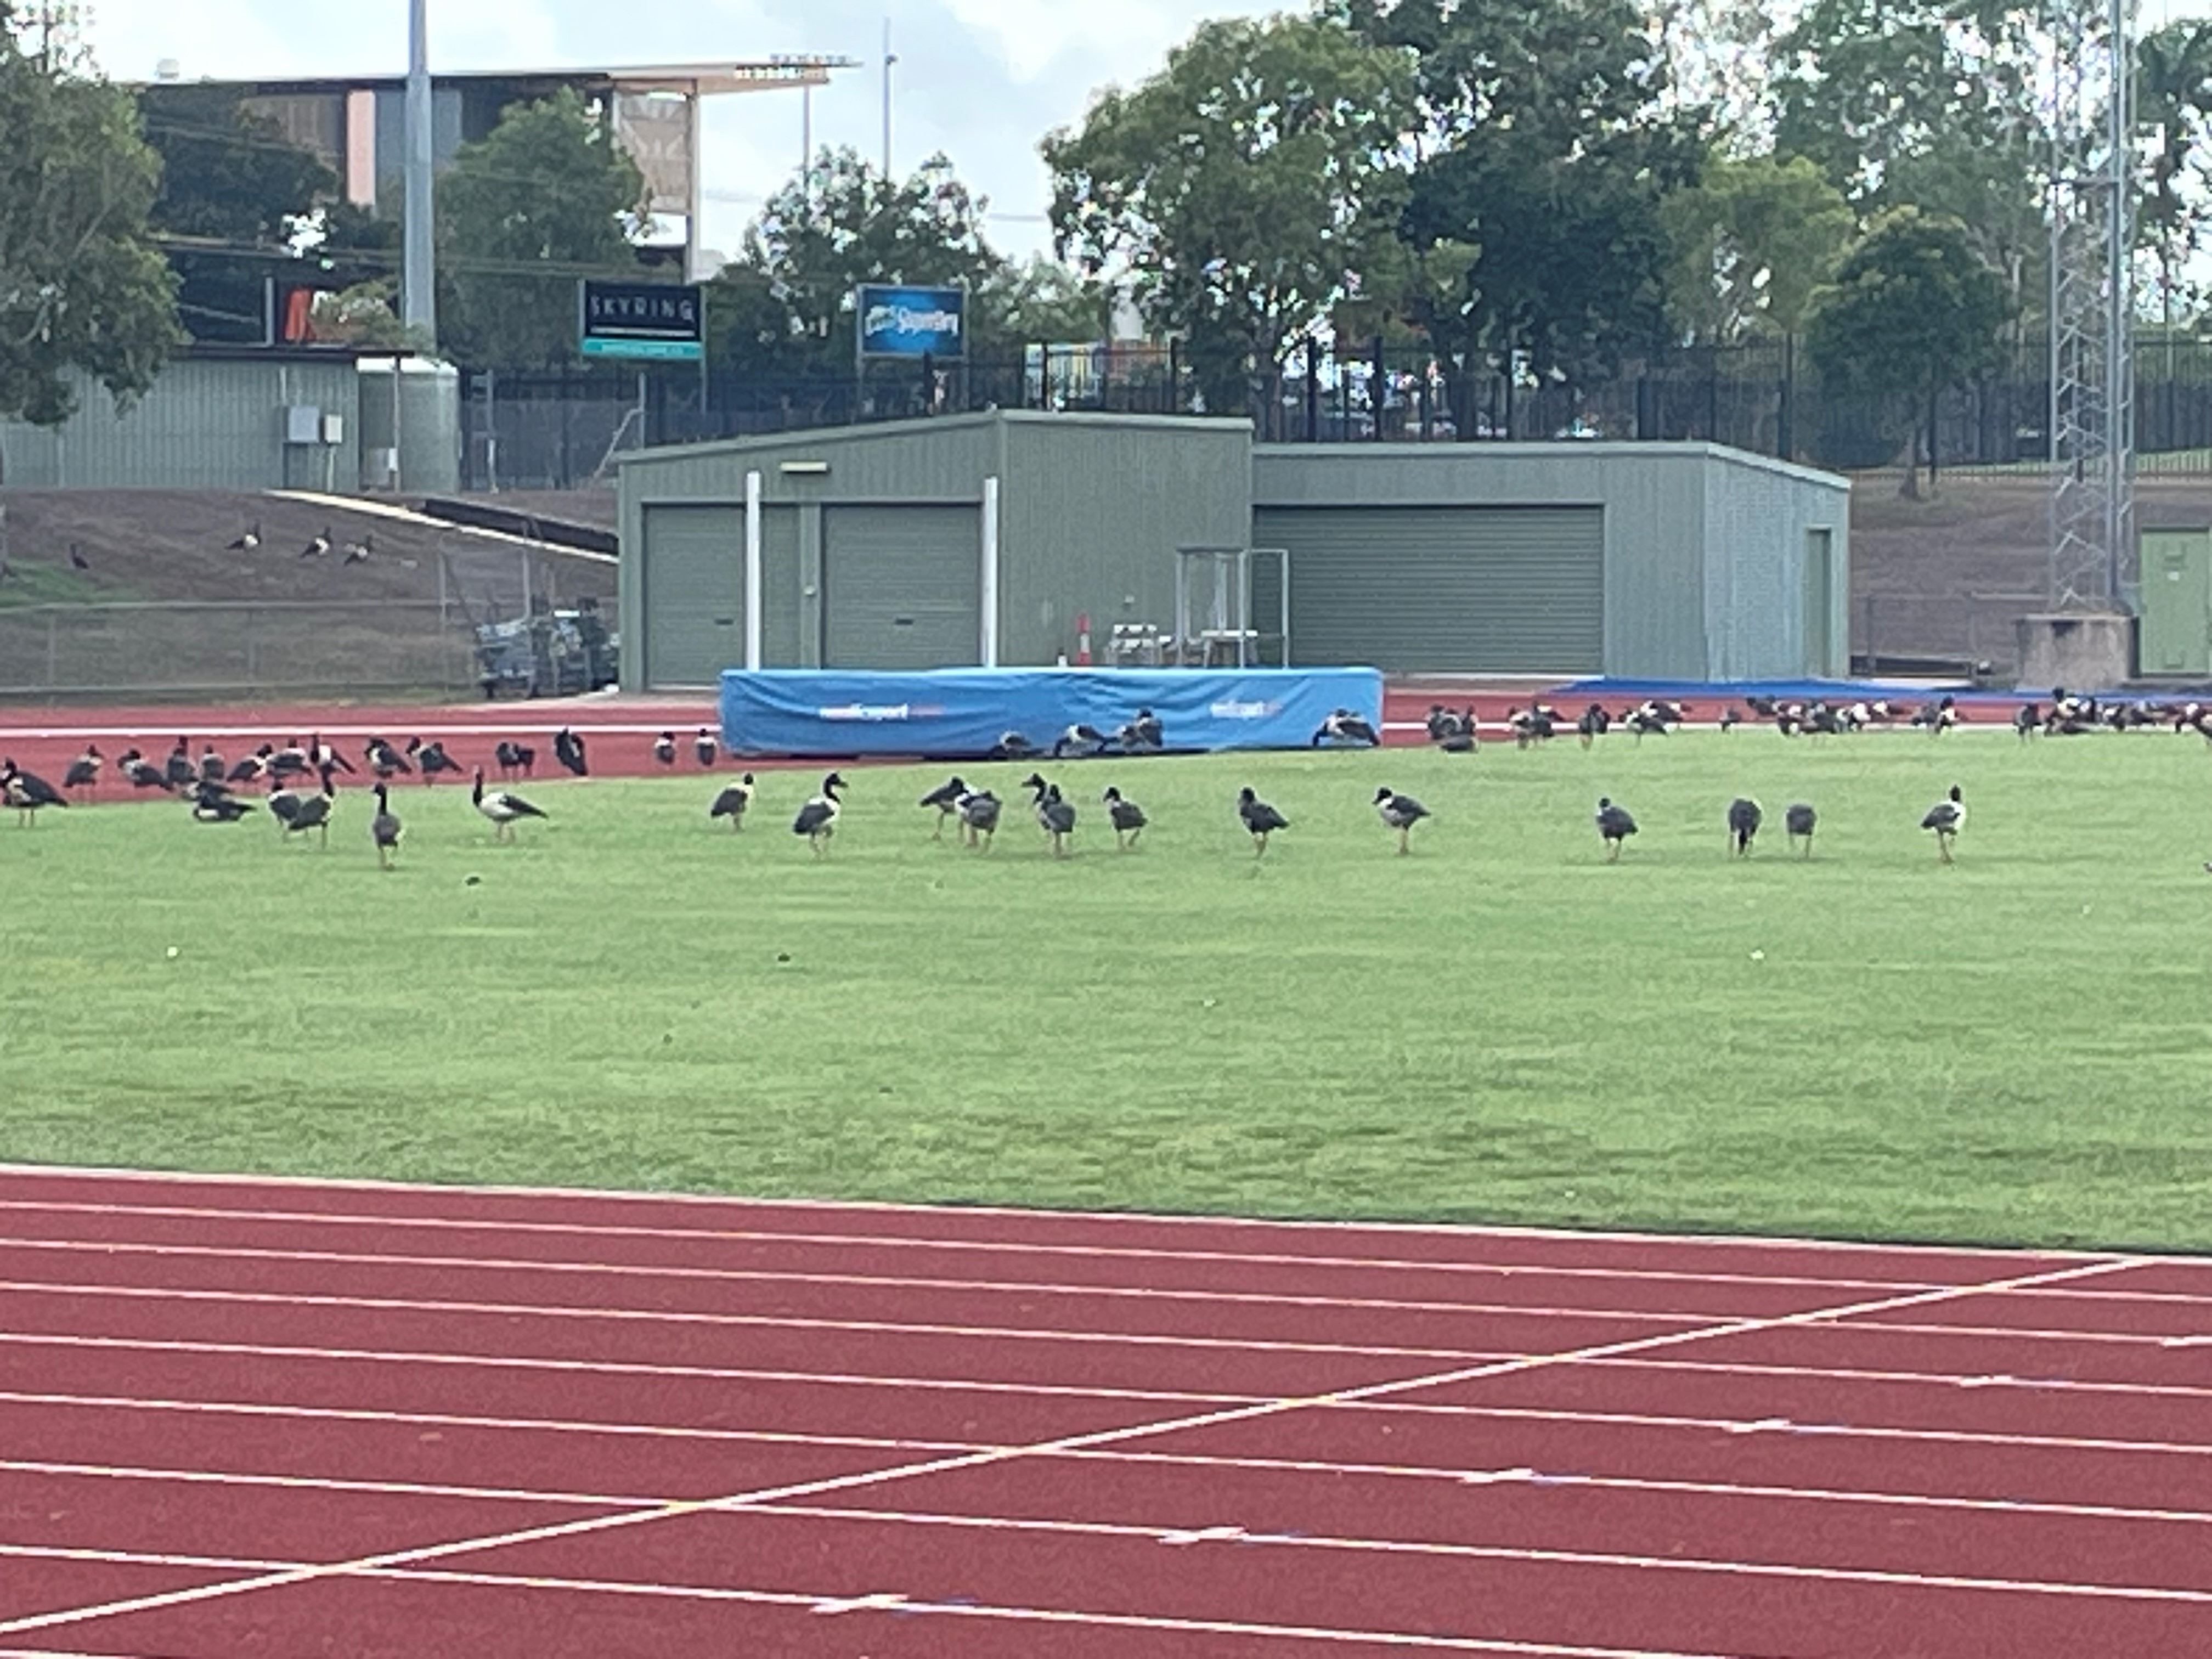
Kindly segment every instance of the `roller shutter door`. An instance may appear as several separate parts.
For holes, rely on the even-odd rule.
[[[823,510],[824,665],[839,668],[907,670],[975,665],[980,649],[981,509],[968,506],[830,506]]]
[[[654,688],[712,686],[724,668],[744,665],[744,515],[741,507],[647,507],[644,513],[644,563],[645,678]]]
[[[1292,656],[1302,665],[1370,665],[1390,672],[1599,672],[1603,669],[1603,510],[1597,507],[1262,507],[1255,513],[1254,545],[1287,548],[1291,554]],[[1255,562],[1255,611],[1272,622],[1277,600],[1268,562]]]

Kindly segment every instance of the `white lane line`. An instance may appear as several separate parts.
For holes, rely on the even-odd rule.
[[[1151,1262],[1192,1262],[1272,1267],[1444,1273],[1500,1278],[1583,1278],[1614,1280],[1814,1288],[1835,1291],[1903,1291],[1943,1288],[1949,1281],[1902,1280],[1636,1268],[1536,1265],[1397,1258],[974,1240],[911,1234],[803,1232],[738,1228],[695,1228],[432,1217],[395,1217],[318,1211],[240,1210],[190,1206],[122,1205],[0,1198],[0,1212],[14,1211],[374,1229],[381,1233],[420,1231],[788,1247],[798,1250],[871,1249],[902,1255],[974,1254]]]
[[[1382,1401],[1398,1394],[1759,1330],[1822,1322],[2001,1289],[2066,1282],[2126,1269],[2132,1258],[2106,1258],[1993,1281],[1758,1320],[1747,1320],[1373,1384],[1316,1395],[1285,1398],[861,1473],[735,1493],[704,1503],[667,1505],[458,1540],[221,1585],[82,1607],[0,1624],[0,1635],[40,1629],[287,1585],[318,1577],[416,1565],[509,1546],[596,1534],[701,1513],[726,1512],[763,1504],[811,1497],[1193,1430],[1274,1417],[1319,1406]]]
[[[307,1491],[379,1496],[416,1496],[602,1508],[659,1505],[678,1501],[664,1494],[635,1493],[615,1495],[400,1481],[293,1475],[270,1473],[200,1470],[9,1458],[0,1460],[0,1472],[37,1474],[70,1479],[286,1491]]]
[[[1300,1299],[1265,1296],[1218,1296],[1200,1292],[1171,1292],[1158,1297],[1140,1287],[1108,1289],[1076,1285],[1054,1286],[1014,1281],[947,1281],[789,1273],[734,1269],[467,1256],[443,1256],[132,1243],[97,1240],[14,1239],[0,1239],[0,1249],[96,1257],[104,1263],[118,1257],[294,1263],[434,1271],[442,1275],[471,1271],[648,1280],[665,1279],[711,1283],[798,1283],[908,1290],[921,1288],[1015,1294],[1120,1297],[1139,1299],[1301,1304]],[[1742,1316],[1723,1311],[1655,1312],[1638,1310],[1529,1307],[1518,1304],[1441,1304],[1437,1311],[1544,1318],[1578,1317],[1658,1324],[1701,1323]],[[1318,1299],[1303,1305],[1362,1305]]]
[[[1966,1382],[1957,1373],[1902,1369],[1874,1369],[1629,1358],[1594,1362],[1594,1369],[1624,1371],[1652,1370],[1781,1380],[1823,1380],[1862,1381],[1896,1385],[1955,1388]],[[1970,1379],[1977,1383],[2030,1394],[2086,1395],[2185,1400],[2212,1398],[2212,1388],[2178,1384],[2096,1381],[2067,1377],[2012,1376]]]
[[[854,1598],[824,1599],[815,1602],[809,1611],[818,1615],[836,1615],[857,1612],[899,1610],[906,1605],[906,1597],[895,1593],[880,1592]]]
[[[629,1203],[678,1210],[765,1211],[770,1213],[894,1215],[939,1224],[967,1217],[1031,1221],[1070,1230],[1165,1227],[1188,1231],[1304,1232],[1332,1238],[1364,1233],[1387,1238],[1424,1237],[1470,1241],[1499,1238],[1571,1246],[1595,1243],[1626,1243],[1661,1248],[1783,1250],[1814,1255],[1858,1254],[1907,1261],[1939,1258],[1978,1261],[2010,1271],[2027,1262],[2097,1265],[2121,1259],[2126,1266],[2167,1265],[2170,1259],[2154,1255],[2113,1256],[2090,1251],[1890,1243],[1771,1236],[1565,1230],[1515,1225],[1226,1217],[1120,1211],[1077,1212],[975,1205],[947,1206],[860,1200],[836,1200],[514,1185],[470,1186],[361,1178],[222,1174],[0,1162],[0,1178],[143,1185],[152,1190],[184,1188],[287,1191],[358,1195],[403,1193],[455,1201],[490,1198],[562,1201],[580,1208]],[[803,1243],[812,1235],[789,1231],[776,1236]],[[385,1215],[368,1219],[404,1223],[406,1217]],[[2208,1265],[2185,1256],[2170,1261],[2201,1267]],[[1838,1280],[1847,1288],[1862,1281]],[[945,1243],[930,1236],[919,1242]]]
[[[748,1512],[862,1524],[1168,1542],[1231,1541],[1255,1547],[1374,1555],[1560,1565],[1704,1575],[2030,1595],[2098,1601],[2133,1601],[2212,1605],[2212,1589],[1989,1577],[1674,1555],[1343,1537],[1305,1533],[1255,1534],[1233,1525],[1164,1536],[1158,1524],[1125,1524],[864,1509],[773,1502],[749,1507]]]
[[[157,1566],[183,1570],[259,1573],[295,1570],[307,1564],[254,1559],[124,1551],[90,1547],[0,1543],[0,1559],[42,1559],[112,1565]]]
[[[2171,1338],[2161,1334],[2130,1332],[1900,1322],[1866,1321],[1825,1328],[1837,1333],[1868,1332],[1935,1337],[1952,1337],[1981,1341],[2007,1340],[2052,1344],[2073,1343],[2156,1348],[2172,1346]]]

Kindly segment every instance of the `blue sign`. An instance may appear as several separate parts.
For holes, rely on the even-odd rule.
[[[957,359],[964,356],[965,290],[957,288],[927,288],[863,284],[855,292],[855,307],[859,321],[858,351],[861,358]]]
[[[586,280],[580,284],[580,354],[585,356],[697,362],[704,356],[704,307],[699,286]]]

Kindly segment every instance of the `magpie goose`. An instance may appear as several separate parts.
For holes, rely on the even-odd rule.
[[[263,538],[261,523],[258,520],[243,533],[227,544],[226,550],[249,552],[256,550],[261,544]]]
[[[82,797],[88,797],[96,787],[103,763],[103,757],[95,745],[88,745],[70,764],[64,775],[64,789],[78,792]]]
[[[295,813],[283,825],[283,835],[303,834],[311,829],[318,832],[321,844],[326,847],[328,830],[335,801],[335,789],[330,769],[325,769],[321,775],[321,788],[319,793],[307,795],[301,799]]]
[[[426,743],[410,737],[407,751],[411,754],[426,787],[434,785],[436,776],[448,772],[459,775],[464,769],[447,753],[441,740],[434,739]]]
[[[1803,856],[1809,860],[1817,817],[1814,808],[1808,803],[1796,803],[1788,807],[1785,813],[1785,828],[1790,842],[1793,847],[1802,839],[1803,845]]]
[[[164,770],[143,758],[139,750],[134,747],[125,750],[118,758],[118,769],[136,790],[156,789],[173,793],[176,792]]]
[[[1254,790],[1248,786],[1240,789],[1237,799],[1237,813],[1255,845],[1255,857],[1265,854],[1271,834],[1289,827],[1289,821],[1273,806],[1259,799]]]
[[[332,747],[324,742],[319,732],[311,738],[308,751],[313,764],[317,769],[331,769],[354,775],[356,769],[350,762]]]
[[[1000,800],[988,789],[964,793],[957,805],[968,845],[987,852],[994,838],[1002,808]]]
[[[377,802],[377,810],[371,821],[371,834],[380,868],[390,870],[402,836],[402,825],[398,817],[390,810],[388,800],[388,784],[380,781],[373,788]]]
[[[1054,759],[1062,758],[1071,751],[1092,756],[1103,754],[1111,741],[1103,732],[1087,723],[1076,723],[1066,727],[1054,742],[1052,751]]]
[[[559,763],[574,775],[580,777],[588,775],[588,766],[583,738],[569,728],[564,726],[556,733],[553,742],[555,756]]]
[[[172,790],[185,788],[198,780],[200,772],[191,755],[186,739],[179,736],[164,762],[164,778]]]
[[[1763,822],[1763,811],[1754,799],[1738,797],[1731,802],[1727,811],[1727,823],[1735,853],[1739,857],[1748,855],[1752,843]]]
[[[21,771],[11,758],[0,761],[0,797],[4,797],[6,805],[17,812],[19,827],[34,824],[36,813],[46,806],[67,806],[67,800],[47,781],[35,775]]]
[[[2041,712],[2038,702],[2031,702],[2024,704],[2015,711],[2011,723],[2020,740],[2024,743],[2030,741],[2040,728],[2042,724]]]
[[[1109,819],[1115,832],[1117,848],[1126,850],[1134,847],[1139,836],[1148,821],[1144,811],[1137,803],[1125,799],[1116,787],[1109,787],[1103,793],[1102,800],[1108,808]]]
[[[1954,784],[1948,791],[1947,798],[1933,805],[1923,817],[1920,827],[1934,831],[1936,836],[1941,860],[1947,865],[1952,862],[1951,843],[1962,830],[1966,818],[1960,788]]]
[[[346,546],[342,562],[343,566],[350,566],[364,562],[371,556],[374,550],[373,532],[366,532],[358,543],[350,543]]]
[[[364,753],[374,774],[380,780],[388,781],[393,775],[413,773],[413,766],[400,750],[380,737],[371,737],[364,746]]]
[[[271,754],[268,759],[268,770],[279,778],[305,777],[312,769],[310,761],[306,750],[295,738],[291,744]]]
[[[1667,735],[1670,723],[1651,705],[1646,704],[1628,711],[1624,722],[1639,742],[1647,735]]]
[[[255,750],[232,765],[225,780],[232,784],[260,782],[269,772],[274,750],[272,744],[263,743]]]
[[[718,752],[716,741],[706,726],[697,729],[693,743],[694,754],[698,764],[702,768],[711,769],[716,763]]]
[[[672,730],[664,730],[654,741],[652,749],[653,759],[663,767],[673,767],[677,754],[676,742]]]
[[[1356,743],[1371,746],[1378,745],[1380,739],[1375,727],[1352,710],[1340,708],[1333,711],[1316,731],[1310,740],[1310,746],[1318,747],[1324,743]]]
[[[825,854],[842,805],[836,792],[848,786],[840,775],[833,771],[825,777],[820,792],[804,805],[793,822],[793,833],[806,838],[817,858]]]
[[[1626,839],[1638,833],[1638,825],[1629,811],[1607,798],[1601,797],[1595,816],[1595,822],[1608,849],[1608,862],[1617,862]]]
[[[228,768],[224,758],[212,744],[205,744],[198,762],[198,774],[201,782],[222,783],[225,780]]]
[[[1158,750],[1164,747],[1164,726],[1158,717],[1148,708],[1140,708],[1131,720],[1121,728],[1115,737],[1119,745],[1127,752],[1133,753],[1144,750]]]
[[[931,791],[920,799],[918,805],[924,809],[935,808],[937,815],[931,839],[940,840],[945,819],[957,814],[958,801],[968,793],[967,785],[956,774],[944,784]]]
[[[195,822],[211,824],[228,824],[241,821],[252,810],[247,802],[220,787],[203,785],[192,802],[191,815]]]
[[[535,748],[502,739],[495,747],[495,758],[503,778],[512,782],[517,776],[530,776],[534,768]]]
[[[1067,850],[1066,839],[1073,831],[1078,818],[1074,805],[1065,799],[1057,786],[1048,786],[1036,805],[1039,822],[1049,836],[1054,857],[1066,857]]]
[[[726,817],[730,820],[733,831],[741,830],[744,817],[750,804],[755,791],[754,775],[746,771],[737,782],[726,787],[716,794],[709,808],[710,819]]]
[[[1010,730],[1002,733],[987,755],[988,758],[999,760],[1015,760],[1030,757],[1040,751],[1021,732]]]
[[[483,787],[483,770],[479,765],[475,770],[471,799],[476,810],[495,825],[495,842],[514,840],[513,825],[520,818],[547,818],[547,814],[522,798],[505,790],[486,791]]]
[[[1724,733],[1732,731],[1735,726],[1742,721],[1742,714],[1735,706],[1732,704],[1725,708],[1717,723],[1719,730]]]
[[[89,572],[92,568],[88,560],[82,552],[79,544],[71,541],[68,547],[69,558],[72,568],[79,572]]]
[[[1507,712],[1507,726],[1513,732],[1516,747],[1525,749],[1532,744],[1550,738],[1554,735],[1554,721],[1548,712],[1535,708],[1526,711],[1510,707]]]
[[[1386,826],[1398,833],[1399,852],[1402,855],[1409,852],[1409,834],[1413,824],[1431,815],[1424,805],[1413,798],[1395,793],[1386,787],[1378,789],[1373,803],[1378,814]]]
[[[300,551],[299,557],[302,559],[319,558],[327,554],[334,544],[330,528],[326,526]]]
[[[1613,718],[1600,702],[1591,702],[1577,719],[1577,730],[1581,746],[1589,749],[1596,738],[1607,733]]]

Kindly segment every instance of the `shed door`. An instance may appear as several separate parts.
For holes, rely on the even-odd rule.
[[[1838,666],[1833,659],[1833,532],[1829,528],[1815,528],[1807,532],[1804,586],[1805,672],[1818,678],[1835,674]]]
[[[2154,529],[2142,532],[2140,541],[2142,594],[2139,652],[2142,673],[2151,676],[2201,676],[2212,672],[2212,532]]]
[[[975,506],[829,506],[823,520],[823,663],[833,668],[914,670],[976,664],[980,650],[981,513]]]
[[[647,507],[644,510],[645,683],[654,688],[713,686],[724,668],[744,665],[744,515],[741,507]]]
[[[1369,665],[1391,672],[1506,672],[1592,673],[1603,670],[1604,524],[1601,507],[1261,507],[1255,513],[1254,545],[1290,550],[1291,659],[1302,665]],[[1255,614],[1272,618],[1276,603],[1269,561],[1255,563]]]

